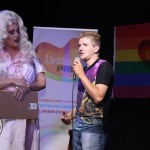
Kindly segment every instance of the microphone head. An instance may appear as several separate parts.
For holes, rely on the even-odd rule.
[[[80,57],[75,57],[74,61],[80,61],[81,60]],[[76,80],[76,75],[73,71],[73,80]]]
[[[73,60],[80,61],[81,60],[80,57],[75,57],[75,59]]]

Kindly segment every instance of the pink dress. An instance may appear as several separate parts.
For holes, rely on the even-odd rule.
[[[39,127],[38,120],[14,119],[8,119],[2,118],[3,126],[2,132],[0,135],[0,150],[38,150],[39,148]],[[0,78],[4,79],[11,78],[19,78],[24,77],[27,83],[30,83],[34,81],[37,74],[41,72],[45,72],[45,70],[43,66],[39,60],[36,56],[32,56],[28,54],[25,54],[21,52],[18,53],[14,59],[13,61],[11,57],[6,51],[1,50],[3,51],[0,51]],[[15,87],[8,87],[4,89],[10,91],[15,91]]]

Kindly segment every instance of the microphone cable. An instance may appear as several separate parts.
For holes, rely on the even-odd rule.
[[[0,118],[0,135],[1,135],[3,128],[3,122],[1,116]]]
[[[74,83],[78,83],[77,80],[78,79],[73,79],[72,92],[72,108],[71,113],[72,123],[71,121],[72,125],[72,133],[73,131],[73,124],[74,120],[73,122],[74,118],[74,114],[75,116],[74,111],[75,108],[74,103],[74,94],[75,86],[76,84]],[[76,94],[77,94],[77,93],[76,92]]]

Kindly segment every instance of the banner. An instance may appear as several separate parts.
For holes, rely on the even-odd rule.
[[[70,131],[72,128],[72,124],[68,126],[61,122],[60,118],[62,110],[68,112],[72,110],[76,103],[77,87],[77,78],[74,82],[73,78],[73,74],[71,65],[73,61],[78,55],[78,37],[81,31],[90,30],[88,29],[83,29],[61,28],[39,27],[34,27],[33,38],[33,45],[35,46],[35,50],[44,66],[46,70],[46,89],[38,92],[39,111],[40,131],[40,150],[69,150],[70,142]],[[96,29],[89,29],[97,32],[99,31]]]
[[[143,23],[145,24],[128,25],[117,27],[115,29],[115,38],[114,36],[115,42],[115,82],[113,92],[114,97],[117,98],[150,98],[150,23]]]

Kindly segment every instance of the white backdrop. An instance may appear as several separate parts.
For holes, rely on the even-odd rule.
[[[46,78],[47,84],[45,89],[39,92],[39,109],[40,131],[40,150],[68,150],[69,140],[70,136],[69,135],[69,130],[72,129],[72,125],[67,126],[62,123],[60,119],[62,109],[69,112],[76,103],[77,84],[77,80],[74,81],[74,87],[73,85],[71,65],[74,58],[78,56],[78,37],[81,31],[88,30],[88,29],[84,29],[62,28],[40,27],[34,27],[33,38],[33,44],[35,47],[35,51],[36,51],[46,70]],[[89,29],[98,32],[98,30],[96,29]]]

